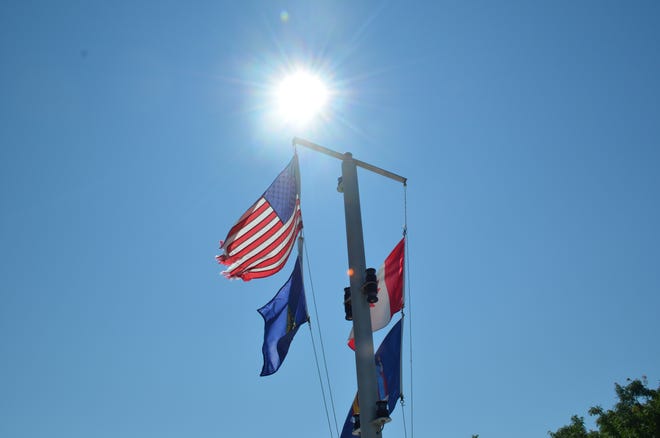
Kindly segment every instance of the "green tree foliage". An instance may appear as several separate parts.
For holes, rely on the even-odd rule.
[[[592,431],[587,431],[584,422],[584,417],[580,417],[574,414],[571,419],[571,424],[562,427],[555,432],[549,432],[549,435],[553,438],[598,438],[601,436],[598,432]]]
[[[583,417],[573,416],[570,424],[560,428],[555,432],[548,432],[551,438],[660,438],[660,386],[656,389],[649,389],[647,380],[644,376],[641,380],[630,380],[627,386],[615,385],[616,393],[619,401],[612,410],[605,410],[599,406],[589,408],[589,414],[596,417],[597,431],[588,431],[585,426]]]

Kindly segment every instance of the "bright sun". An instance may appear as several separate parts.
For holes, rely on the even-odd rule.
[[[320,78],[306,71],[298,71],[286,77],[285,77],[275,90],[275,97],[279,114],[286,122],[301,125],[305,124],[311,120],[317,115],[322,112],[328,100],[329,94],[328,89]]]

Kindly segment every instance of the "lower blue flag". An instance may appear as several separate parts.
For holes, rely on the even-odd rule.
[[[265,324],[264,335],[264,341],[262,349],[264,362],[260,376],[266,376],[275,373],[280,367],[286,356],[292,341],[300,325],[308,321],[308,315],[300,264],[300,258],[298,256],[292,274],[273,299],[257,311],[264,317]]]
[[[402,333],[402,323],[403,319],[400,319],[392,328],[383,341],[375,354],[375,370],[377,377],[379,395],[379,399],[387,404],[388,415],[392,413],[401,394],[401,355]],[[360,424],[357,422],[359,413],[359,402],[358,404],[357,394],[344,424],[340,438],[351,438],[354,434],[359,435]]]

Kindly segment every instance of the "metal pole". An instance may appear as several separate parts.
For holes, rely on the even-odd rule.
[[[340,153],[324,147],[304,139],[296,137],[294,137],[292,141],[292,145],[300,145],[333,157],[342,160],[344,159],[344,155]],[[399,182],[406,184],[407,178],[401,176],[365,162],[356,159],[352,159],[357,167],[361,167],[368,170]]]
[[[354,334],[356,350],[356,364],[361,430],[361,438],[375,438],[379,435],[379,431],[372,423],[376,416],[376,405],[378,394],[377,379],[374,360],[374,351],[370,312],[370,307],[362,290],[365,279],[366,266],[360,204],[356,162],[350,153],[345,153],[342,162],[342,180],[344,200],[347,242]]]
[[[354,336],[356,351],[355,355],[360,413],[361,438],[375,438],[382,437],[381,426],[372,424],[376,417],[378,394],[378,386],[374,358],[374,350],[370,311],[370,306],[362,289],[365,279],[366,265],[357,172],[357,167],[361,167],[389,178],[406,184],[406,178],[372,165],[353,158],[351,153],[342,154],[304,139],[294,137],[292,141],[293,145],[300,145],[342,160],[342,189],[344,200],[349,269]]]

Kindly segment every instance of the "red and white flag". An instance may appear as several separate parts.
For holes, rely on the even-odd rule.
[[[371,323],[372,331],[376,331],[386,326],[390,321],[392,316],[403,308],[404,298],[403,294],[405,239],[404,237],[395,247],[386,259],[384,263],[377,271],[378,291],[378,301],[370,305]],[[351,328],[348,343],[350,348],[355,349],[354,333]]]

